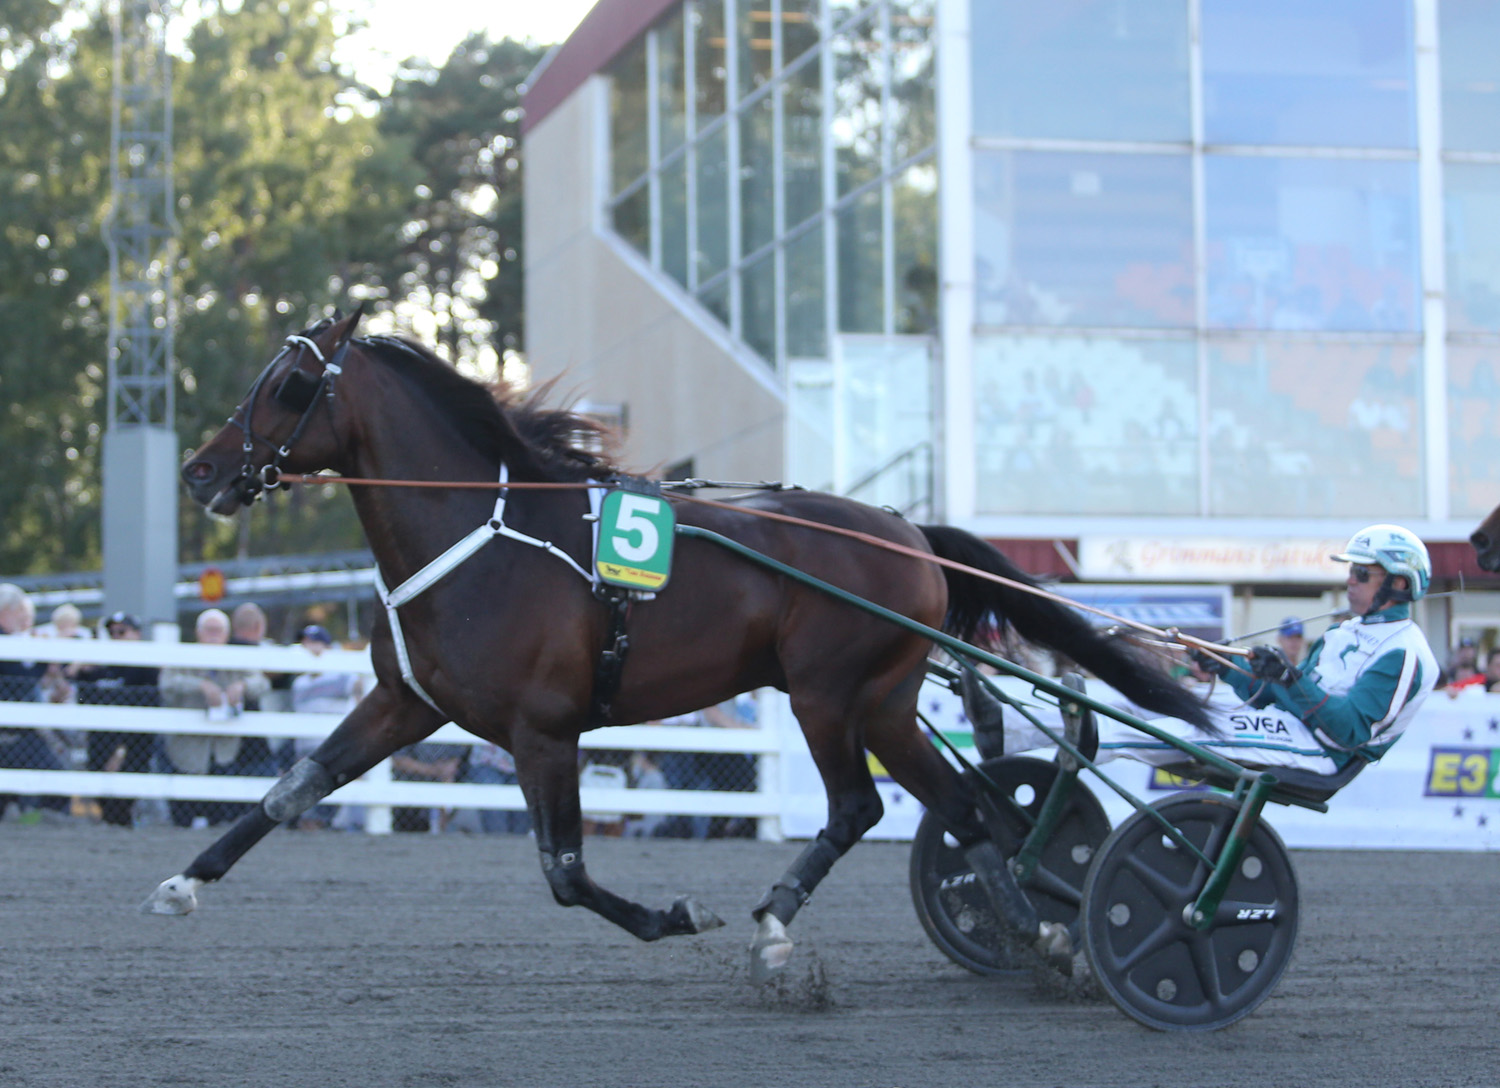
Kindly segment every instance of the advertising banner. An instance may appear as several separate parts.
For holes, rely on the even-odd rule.
[[[1153,537],[1123,536],[1082,536],[1079,541],[1079,570],[1089,580],[1137,581],[1256,582],[1337,584],[1344,580],[1347,569],[1327,558],[1347,545],[1346,538],[1326,539],[1309,538],[1289,540],[1222,537]]]
[[[1453,698],[1439,691],[1429,698],[1414,724],[1380,763],[1370,766],[1330,801],[1328,813],[1275,805],[1267,806],[1264,817],[1290,847],[1500,851],[1500,695],[1470,688]],[[790,838],[812,838],[826,821],[826,802],[820,780],[789,712],[783,763],[785,793],[782,831]],[[975,759],[970,731],[958,698],[929,681],[922,691],[920,711],[966,758]],[[885,816],[867,838],[910,839],[922,815],[922,807],[884,773],[884,769],[872,764],[885,806]],[[1147,803],[1184,788],[1153,768],[1120,758],[1102,766],[1106,774]],[[1083,776],[1116,825],[1132,811],[1129,804],[1091,774]],[[1005,688],[1025,698],[1030,687],[1005,680]],[[1094,681],[1089,691],[1107,699],[1108,689]]]

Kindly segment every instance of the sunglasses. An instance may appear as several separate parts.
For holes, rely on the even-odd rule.
[[[1374,568],[1368,565],[1358,564],[1351,564],[1349,569],[1350,574],[1357,583],[1363,584],[1369,581]]]

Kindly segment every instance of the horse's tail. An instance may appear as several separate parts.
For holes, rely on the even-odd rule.
[[[1033,593],[993,582],[944,566],[950,599],[943,629],[968,643],[985,633],[990,640],[999,640],[1008,626],[1025,639],[1067,656],[1143,708],[1213,730],[1198,699],[1163,670],[1156,659],[1131,647],[1125,639],[1100,632],[1075,609]],[[920,526],[936,556],[1033,587],[1037,581],[1019,569],[998,549],[966,531],[946,526]]]

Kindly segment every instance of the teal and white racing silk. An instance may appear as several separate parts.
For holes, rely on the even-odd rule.
[[[1219,732],[1213,737],[1177,719],[1152,719],[1152,724],[1165,732],[1213,750],[1242,764],[1295,767],[1320,774],[1333,774],[1354,758],[1378,759],[1405,730],[1436,683],[1439,668],[1425,637],[1410,618],[1410,605],[1399,604],[1367,617],[1356,617],[1334,627],[1313,645],[1301,668],[1302,678],[1285,687],[1231,671],[1213,689],[1204,707]],[[1180,749],[1147,736],[1115,718],[1098,715],[1099,763],[1124,756],[1152,764],[1171,764],[1184,759]],[[1051,740],[1017,713],[1007,712],[1004,721],[1006,752],[1013,753],[1049,747]],[[1063,726],[1056,708],[1027,702],[1028,710],[1054,732]],[[1145,713],[1114,693],[1099,691],[1095,695],[1140,717]]]
[[[1298,680],[1287,686],[1269,684],[1232,672],[1223,677],[1237,693],[1257,707],[1278,707],[1301,720],[1340,767],[1356,754],[1378,760],[1402,734],[1435,686],[1440,669],[1424,635],[1410,617],[1410,605],[1398,604],[1368,616],[1352,618],[1332,628],[1311,647]]]

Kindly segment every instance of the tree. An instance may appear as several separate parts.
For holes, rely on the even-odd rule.
[[[405,250],[407,265],[402,285],[411,303],[436,312],[439,339],[449,359],[482,364],[492,348],[494,362],[520,349],[523,339],[521,168],[520,137],[522,84],[542,57],[543,48],[509,39],[493,42],[474,34],[457,47],[440,69],[419,61],[407,61],[380,109],[380,129],[392,141],[407,147],[424,175]]]

